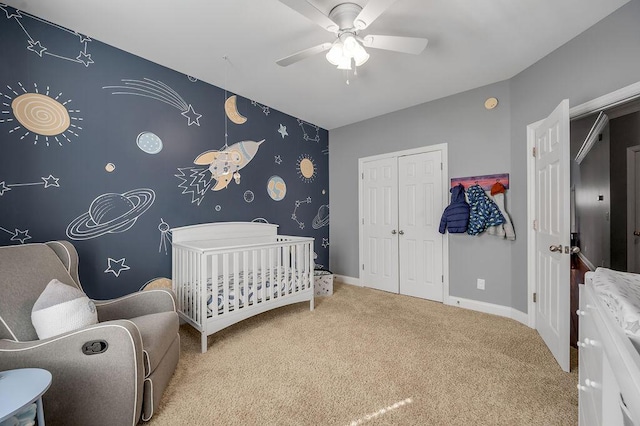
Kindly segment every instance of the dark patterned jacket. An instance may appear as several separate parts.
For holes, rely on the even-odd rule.
[[[490,199],[480,185],[475,185],[470,186],[467,191],[470,207],[470,214],[467,232],[470,235],[476,235],[485,231],[487,227],[503,224],[505,220],[497,205]]]

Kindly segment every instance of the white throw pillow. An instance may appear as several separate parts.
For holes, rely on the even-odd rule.
[[[44,339],[98,323],[97,313],[95,305],[81,290],[65,284],[54,278],[48,284],[33,306],[31,315],[32,323],[40,339]]]

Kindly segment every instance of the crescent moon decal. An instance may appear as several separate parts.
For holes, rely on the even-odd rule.
[[[225,101],[224,108],[227,116],[233,123],[238,124],[244,124],[247,120],[247,118],[243,116],[238,112],[237,107],[237,95],[232,95]]]

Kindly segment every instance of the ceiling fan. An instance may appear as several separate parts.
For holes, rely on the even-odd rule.
[[[328,42],[300,51],[276,61],[278,65],[285,67],[312,56],[329,50],[326,57],[331,64],[336,65],[338,69],[351,70],[353,64],[357,67],[362,65],[370,58],[364,47],[418,55],[426,48],[428,42],[426,38],[407,37],[384,35],[361,35],[360,31],[364,30],[397,0],[369,0],[364,7],[354,3],[348,2],[341,3],[332,8],[327,16],[306,0],[278,0],[288,6],[330,32],[335,33],[336,39],[332,42]]]

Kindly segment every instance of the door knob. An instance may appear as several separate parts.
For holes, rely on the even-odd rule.
[[[640,236],[640,231],[637,231],[637,230],[633,232],[633,235],[636,236]]]
[[[391,231],[391,234],[395,235],[397,232],[395,229]]]
[[[549,248],[550,251],[553,252],[562,252],[562,245],[556,245],[558,246],[551,245]]]
[[[570,251],[571,254],[576,254],[580,252],[580,247],[575,246],[571,246]]]
[[[402,230],[400,230],[399,233],[399,235],[404,235],[404,231]]]

